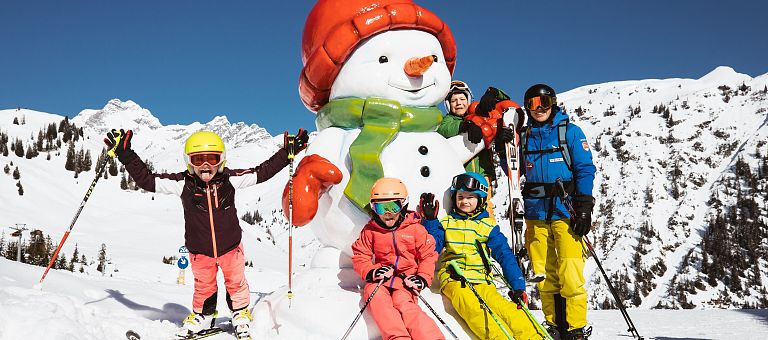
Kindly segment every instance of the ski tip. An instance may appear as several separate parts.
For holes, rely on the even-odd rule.
[[[129,340],[138,340],[142,339],[140,337],[135,331],[130,330],[126,332],[126,338]]]

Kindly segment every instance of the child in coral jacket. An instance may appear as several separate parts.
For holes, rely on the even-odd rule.
[[[359,237],[352,245],[353,255],[352,260],[355,271],[367,282],[363,292],[365,298],[371,295],[379,283],[384,281],[371,300],[368,309],[380,330],[383,339],[445,339],[434,321],[417,305],[418,293],[428,287],[432,280],[438,255],[435,250],[435,241],[420,223],[419,215],[412,211],[407,210],[407,191],[405,186],[400,180],[392,178],[381,178],[372,186],[371,197],[372,219],[365,225]]]

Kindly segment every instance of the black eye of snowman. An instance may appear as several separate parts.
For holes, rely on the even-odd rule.
[[[432,55],[433,61],[434,62],[438,62],[438,56],[436,55]]]
[[[379,63],[386,63],[388,62],[388,58],[385,56],[380,56],[379,59]]]

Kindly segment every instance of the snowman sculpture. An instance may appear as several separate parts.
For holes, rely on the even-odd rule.
[[[297,226],[310,225],[314,233],[324,245],[313,258],[310,269],[294,280],[294,291],[301,292],[295,285],[305,283],[312,292],[309,297],[296,296],[291,310],[274,306],[271,315],[275,319],[275,308],[287,313],[302,313],[297,305],[325,294],[324,304],[345,304],[353,310],[358,309],[360,280],[351,269],[351,246],[370,217],[368,208],[370,190],[375,180],[387,176],[401,179],[407,185],[411,210],[416,210],[421,192],[431,192],[443,197],[443,207],[450,207],[448,189],[454,176],[464,172],[463,164],[485,146],[469,142],[464,134],[447,139],[435,132],[443,117],[436,104],[442,102],[449,89],[456,56],[456,47],[451,31],[436,15],[408,0],[319,0],[306,19],[302,44],[303,67],[299,84],[301,98],[307,108],[317,114],[316,123],[318,132],[295,172],[293,180],[293,223]],[[299,316],[287,318],[322,324],[315,312],[310,319]],[[288,212],[288,185],[283,193],[283,209]],[[333,294],[324,289],[339,290],[347,294]],[[272,327],[282,324],[276,320]]]
[[[309,224],[322,243],[332,249],[351,256],[351,244],[370,217],[367,206],[371,187],[376,180],[384,176],[402,179],[411,194],[410,209],[414,210],[422,192],[445,193],[455,175],[464,172],[463,164],[485,146],[469,142],[463,134],[447,139],[436,132],[443,115],[436,106],[448,92],[456,55],[456,46],[449,28],[434,14],[408,0],[321,0],[313,8],[306,21],[302,48],[304,64],[299,85],[301,98],[306,106],[317,114],[316,122],[319,133],[306,151],[306,156],[297,168],[294,180],[293,222],[298,226]],[[283,207],[288,208],[288,199],[287,186],[283,196]]]

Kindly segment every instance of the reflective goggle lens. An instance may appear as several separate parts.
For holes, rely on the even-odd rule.
[[[546,110],[554,105],[554,101],[553,97],[545,96],[539,96],[533,97],[525,100],[525,108],[531,111],[535,110],[541,107]]]
[[[395,201],[375,202],[371,202],[371,207],[374,212],[379,215],[382,215],[388,212],[393,213],[398,213],[402,210],[403,206],[403,200],[393,200]]]
[[[190,155],[190,161],[192,165],[197,166],[201,166],[206,163],[212,166],[216,165],[220,162],[221,158],[221,154],[217,153],[206,153],[202,154],[198,154]]]
[[[457,191],[463,188],[474,191],[475,190],[487,191],[487,186],[483,185],[480,181],[471,176],[464,174],[457,176],[453,178],[452,185],[452,190]]]

